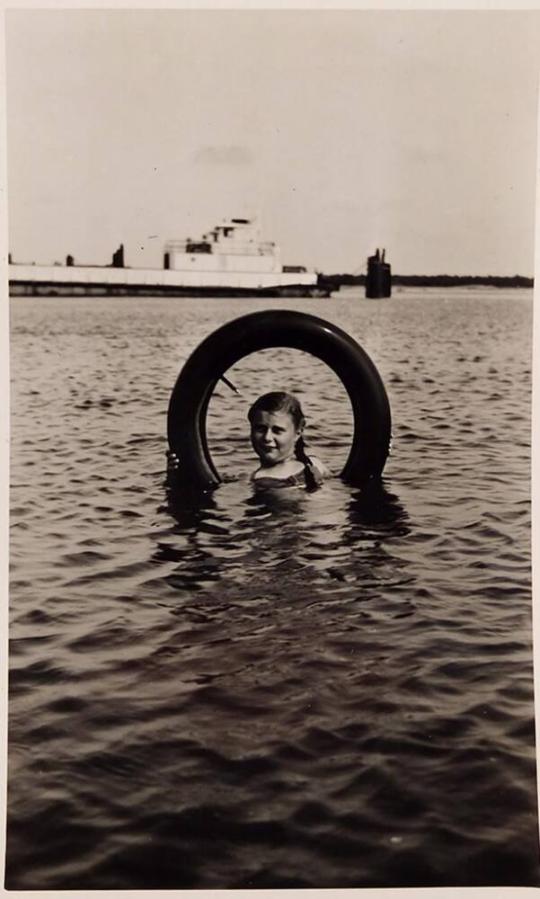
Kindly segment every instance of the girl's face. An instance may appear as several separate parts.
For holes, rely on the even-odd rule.
[[[294,450],[296,441],[302,432],[301,428],[297,429],[290,414],[286,412],[276,412],[256,411],[251,424],[251,437],[253,448],[260,459],[262,467],[268,467],[287,460],[294,456]]]

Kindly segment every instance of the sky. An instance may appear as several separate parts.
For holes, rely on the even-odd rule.
[[[396,274],[533,275],[538,75],[540,59],[540,11],[333,10],[15,9],[6,12],[6,78],[9,248],[15,261],[61,262],[69,252],[80,263],[107,264],[122,241],[128,265],[161,267],[165,241],[199,236],[229,216],[257,216],[264,238],[280,245],[283,263],[304,265],[326,272],[364,272],[366,256],[383,246]]]

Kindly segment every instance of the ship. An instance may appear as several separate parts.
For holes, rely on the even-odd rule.
[[[367,298],[386,298],[391,296],[392,288],[392,281],[391,268],[390,264],[385,261],[385,249],[382,249],[382,255],[377,247],[376,253],[368,257],[367,264],[367,273],[365,294]]]
[[[11,295],[122,295],[144,294],[148,295],[229,296],[286,296],[301,297],[328,296],[336,288],[320,274],[301,265],[282,265],[280,249],[275,243],[262,240],[257,222],[248,218],[238,217],[225,220],[199,239],[171,240],[165,244],[162,269],[129,267],[124,264],[124,244],[115,251],[109,265],[78,265],[70,254],[64,264],[44,265],[14,262],[9,256],[9,283]]]

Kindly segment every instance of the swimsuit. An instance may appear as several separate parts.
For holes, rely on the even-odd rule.
[[[279,488],[297,486],[304,487],[308,486],[311,487],[314,478],[316,487],[322,482],[323,477],[315,466],[306,464],[301,471],[286,478],[279,478],[270,476],[255,478],[253,482],[257,488]],[[312,474],[312,478],[310,479],[308,471]]]

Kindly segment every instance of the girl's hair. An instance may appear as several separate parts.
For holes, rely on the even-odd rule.
[[[291,416],[296,429],[304,428],[305,418],[299,400],[293,395],[283,391],[274,391],[260,396],[249,409],[248,418],[252,425],[256,413],[261,411],[270,413],[283,412]],[[295,457],[305,465],[306,484],[309,489],[317,486],[311,467],[311,460],[306,451],[303,436],[300,434],[295,443]]]

